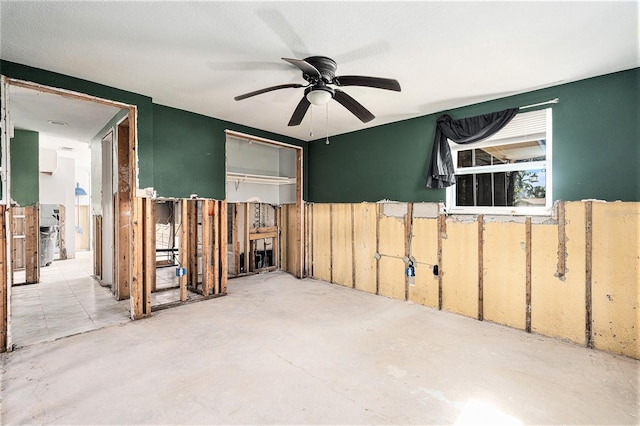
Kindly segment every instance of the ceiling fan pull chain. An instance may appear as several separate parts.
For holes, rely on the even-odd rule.
[[[326,142],[325,142],[328,146],[329,144],[328,131],[329,121],[328,112],[328,108],[329,106],[327,102],[326,107]]]
[[[311,107],[310,110],[310,131],[309,136],[312,137],[313,137],[313,107]]]

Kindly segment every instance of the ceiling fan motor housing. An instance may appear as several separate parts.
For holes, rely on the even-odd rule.
[[[313,56],[303,59],[318,70],[321,76],[322,80],[326,83],[330,83],[334,78],[336,73],[337,67],[337,63],[332,59],[328,57],[322,56]],[[311,76],[303,72],[303,78],[313,84],[317,78],[317,76]]]

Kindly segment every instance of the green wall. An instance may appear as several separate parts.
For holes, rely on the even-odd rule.
[[[60,88],[114,101],[137,106],[138,144],[138,156],[139,166],[138,175],[140,188],[153,187],[153,109],[151,97],[145,96],[73,77],[3,60],[0,65],[2,75],[13,78],[41,84],[56,88]]]
[[[39,134],[36,132],[16,129],[10,143],[11,177],[11,197],[20,207],[35,205],[39,200]]]
[[[225,150],[226,139],[225,130],[231,130],[303,147],[303,158],[307,158],[305,142],[290,138],[193,113],[161,105],[153,104],[154,124],[154,186],[158,196],[184,198],[196,193],[200,198],[213,198],[221,200],[225,198],[225,183],[226,179]],[[305,172],[303,182],[308,181]]]
[[[320,140],[309,143],[309,202],[347,202],[376,201],[384,199],[413,202],[426,201],[444,201],[446,191],[425,188],[425,175],[435,131],[435,119],[445,112],[455,118],[462,118],[499,110],[547,101],[557,97],[561,101],[553,106],[553,200],[601,199],[605,200],[640,201],[639,167],[640,161],[640,126],[639,122],[640,68],[611,74],[420,117],[338,136],[331,137],[329,146]]]

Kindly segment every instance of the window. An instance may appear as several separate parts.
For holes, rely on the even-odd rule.
[[[447,189],[447,211],[451,213],[501,214],[550,214],[552,205],[551,186],[551,133],[552,112],[549,108],[541,110],[517,114],[508,125],[491,137],[479,142],[470,144],[459,144],[449,141],[456,174],[456,184]]]

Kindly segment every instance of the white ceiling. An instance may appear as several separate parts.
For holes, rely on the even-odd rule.
[[[359,87],[342,88],[378,117],[365,125],[334,101],[329,104],[329,135],[339,134],[522,92],[640,66],[638,1],[618,2],[453,2],[212,2],[1,2],[0,55],[3,59],[45,69],[150,96],[154,102],[305,140],[323,137],[326,131],[325,107],[313,107],[313,138],[309,112],[299,127],[286,126],[303,93],[303,89],[283,89],[236,102],[232,97],[265,87],[288,83],[304,83],[299,71],[279,58],[325,55],[338,61],[337,75],[366,75],[398,79],[402,87],[402,93]]]

